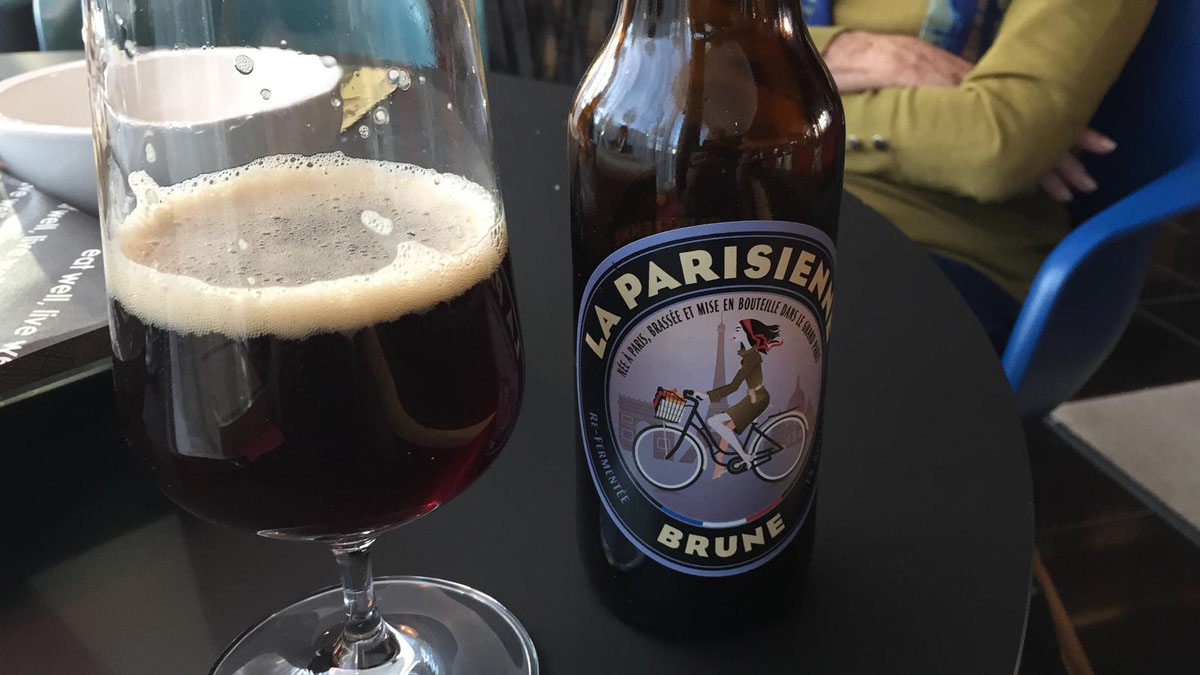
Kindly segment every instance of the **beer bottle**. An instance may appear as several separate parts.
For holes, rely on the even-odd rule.
[[[794,605],[811,555],[826,361],[834,308],[835,246],[842,185],[845,130],[842,108],[830,76],[808,34],[797,0],[622,0],[612,33],[580,85],[568,121],[576,317],[576,368],[579,430],[578,523],[581,551],[592,582],[610,607],[626,618],[670,630],[702,624],[730,630]]]

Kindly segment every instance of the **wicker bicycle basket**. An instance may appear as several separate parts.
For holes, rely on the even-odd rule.
[[[686,400],[675,390],[660,389],[655,395],[654,404],[655,416],[664,421],[679,424],[682,420],[686,411]]]

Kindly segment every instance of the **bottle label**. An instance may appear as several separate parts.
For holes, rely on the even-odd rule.
[[[594,270],[583,293],[577,324],[576,367],[580,420],[587,463],[602,503],[623,534],[646,555],[674,570],[701,576],[727,576],[750,570],[768,561],[791,541],[805,520],[813,499],[824,363],[833,310],[834,244],[825,233],[805,224],[774,221],[740,221],[689,227],[645,237],[616,251]]]

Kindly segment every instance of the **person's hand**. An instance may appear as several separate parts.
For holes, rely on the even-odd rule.
[[[1054,168],[1040,180],[1041,187],[1057,201],[1064,203],[1072,201],[1074,197],[1073,191],[1083,193],[1090,193],[1096,191],[1098,185],[1077,156],[1076,152],[1086,152],[1102,155],[1110,154],[1118,146],[1112,139],[1092,129],[1086,129],[1077,140],[1075,146],[1069,150]]]
[[[951,87],[958,86],[974,64],[950,52],[911,36],[849,31],[840,34],[828,45],[823,56],[834,78],[840,93],[846,94],[891,87],[936,86]]]

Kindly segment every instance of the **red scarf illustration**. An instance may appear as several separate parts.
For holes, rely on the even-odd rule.
[[[782,340],[769,338],[763,334],[755,332],[749,319],[743,319],[739,322],[747,336],[751,339],[753,347],[761,352],[766,353],[772,348],[783,344]]]

